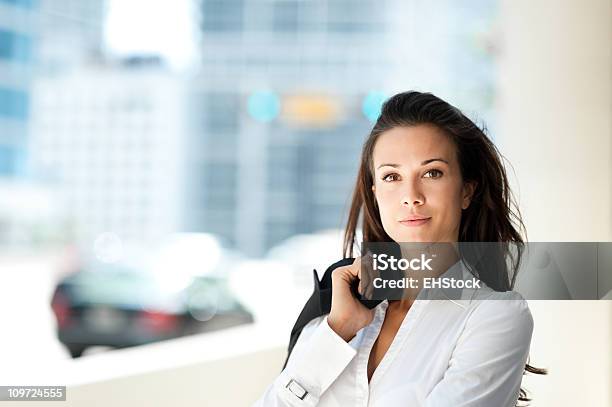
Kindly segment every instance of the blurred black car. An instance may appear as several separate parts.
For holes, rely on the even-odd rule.
[[[253,316],[236,299],[229,289],[225,279],[218,276],[198,276],[191,278],[189,282],[177,288],[151,274],[123,266],[107,264],[71,274],[58,282],[52,297],[51,306],[57,320],[57,336],[74,358],[79,357],[88,346],[128,347],[253,322]]]

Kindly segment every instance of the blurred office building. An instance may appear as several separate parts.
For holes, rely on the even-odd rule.
[[[435,7],[418,1],[399,1],[201,0],[201,72],[193,88],[200,93],[197,119],[201,134],[193,141],[190,160],[193,175],[189,210],[192,229],[202,229],[224,236],[249,255],[258,256],[293,235],[344,226],[357,171],[361,146],[379,112],[381,102],[393,93],[410,89],[433,92],[463,106],[485,112],[492,109],[493,69],[490,38],[495,1],[473,8],[470,13],[455,2],[443,1]],[[470,44],[462,56],[454,51],[458,42]],[[438,35],[421,36],[420,31],[430,31],[434,26]],[[480,74],[470,76],[477,69]]]
[[[66,240],[68,236],[69,207],[63,205],[61,193],[55,185],[47,183],[37,170],[39,136],[52,137],[47,131],[40,132],[34,125],[40,112],[35,106],[40,105],[35,89],[37,80],[72,70],[94,57],[99,60],[106,0],[0,0],[0,129],[0,206],[0,244],[9,247],[15,246],[22,247]]]
[[[17,244],[25,239],[24,232],[28,225],[37,222],[33,219],[45,211],[40,207],[32,199],[40,198],[40,191],[27,183],[27,169],[31,91],[31,85],[35,64],[35,47],[37,34],[38,8],[35,0],[0,0],[0,181],[0,245],[4,246]]]
[[[187,114],[188,91],[182,78],[170,75],[157,57],[135,57],[124,60],[92,64],[69,74],[40,77],[35,82],[32,131],[34,135],[33,158],[37,174],[57,190],[64,206],[70,213],[75,238],[89,243],[99,235],[110,232],[121,239],[136,240],[154,239],[179,230],[183,211],[183,157],[185,153],[185,136],[189,130]]]
[[[184,212],[183,180],[186,175],[182,165],[185,152],[185,137],[189,131],[188,86],[183,76],[171,72],[160,55],[137,53],[116,56],[109,52],[105,42],[110,4],[107,0],[80,1],[76,0],[41,0],[41,29],[39,67],[33,89],[32,114],[32,172],[51,190],[66,214],[66,232],[69,238],[90,248],[97,238],[111,236],[120,242],[124,240],[150,240],[181,230]]]
[[[0,126],[2,130],[0,137],[0,177],[15,177],[23,174],[27,148],[27,129],[29,114],[30,86],[33,70],[34,39],[36,35],[34,29],[38,11],[34,7],[35,1],[15,1],[1,0],[0,5]]]
[[[495,2],[480,2],[469,12],[453,1],[445,0],[433,7],[418,1],[185,0],[182,7],[155,3],[143,14],[147,2],[41,0],[40,67],[34,87],[32,114],[32,170],[57,193],[72,222],[76,239],[90,238],[107,231],[128,239],[181,231],[214,233],[250,256],[260,257],[292,236],[344,228],[362,146],[386,96],[409,89],[431,91],[459,105],[486,114],[493,106],[493,21]],[[184,49],[189,41],[195,41],[196,61],[191,70],[175,70],[162,53]],[[127,51],[120,56],[108,52],[109,44]],[[150,54],[137,51],[139,40],[150,48]],[[421,37],[420,33],[435,27],[437,34]],[[181,28],[193,23],[197,33]]]
[[[38,71],[40,75],[46,76],[76,69],[81,65],[100,58],[104,49],[104,26],[108,8],[108,0],[34,0],[39,3],[40,15],[39,29],[40,35],[38,54]]]

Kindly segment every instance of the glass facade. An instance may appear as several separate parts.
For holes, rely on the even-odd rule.
[[[29,62],[31,59],[31,39],[29,36],[6,30],[0,28],[0,59],[10,60],[22,63]]]
[[[0,4],[4,3],[9,5],[13,5],[18,7],[27,8],[31,8],[33,7],[37,4],[37,0],[0,0]]]
[[[28,22],[33,15],[36,2],[32,0],[0,0],[0,11],[6,16],[5,23],[0,23],[0,67],[5,73],[0,84],[0,125],[3,129],[3,135],[0,139],[0,177],[17,177],[23,175],[25,171],[28,131],[28,122],[30,110],[30,81],[31,69],[34,63],[33,52],[33,38],[32,25]]]

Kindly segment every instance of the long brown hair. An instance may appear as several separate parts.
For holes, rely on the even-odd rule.
[[[463,179],[477,182],[470,206],[462,212],[459,231],[459,242],[498,242],[498,252],[492,267],[478,267],[485,272],[477,274],[483,282],[496,291],[507,291],[513,289],[524,248],[523,232],[527,241],[526,230],[520,212],[510,189],[505,169],[501,160],[502,155],[486,134],[457,108],[430,93],[411,91],[394,95],[383,104],[381,113],[363,146],[360,164],[344,235],[343,257],[353,257],[358,224],[361,220],[362,238],[364,242],[392,242],[393,240],[384,230],[372,187],[374,183],[373,154],[375,143],[381,134],[393,128],[427,124],[437,126],[454,142]],[[547,374],[547,369],[533,367],[527,362],[524,373]],[[521,387],[518,401],[532,401]],[[516,253],[511,253],[510,246],[516,248]],[[506,265],[506,259],[510,259],[510,265]]]

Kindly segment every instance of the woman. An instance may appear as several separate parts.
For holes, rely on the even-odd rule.
[[[344,259],[329,267],[313,295],[331,294],[331,303],[326,308],[324,299],[319,302],[313,318],[311,298],[294,329],[285,368],[254,406],[481,406],[486,407],[515,406],[517,399],[528,400],[520,387],[523,371],[545,374],[545,370],[531,367],[527,362],[533,327],[533,320],[526,301],[512,289],[520,260],[523,240],[513,221],[524,231],[519,211],[514,212],[506,174],[497,150],[481,129],[451,105],[429,93],[407,92],[393,96],[383,106],[381,114],[364,145],[357,180],[345,233]],[[461,302],[427,300],[420,294],[385,300],[370,308],[357,298],[352,287],[361,279],[361,262],[352,258],[360,215],[364,242],[499,242],[501,256],[493,268],[482,264],[478,270],[472,270],[462,254],[458,261],[453,257],[442,270],[464,273],[467,269],[483,283],[477,298],[488,300]],[[504,260],[509,254],[509,244],[515,244],[519,254],[508,269]]]

